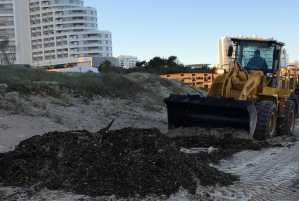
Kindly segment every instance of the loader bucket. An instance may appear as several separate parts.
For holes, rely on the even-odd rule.
[[[168,114],[168,123],[169,129],[177,128],[182,127],[192,127],[215,128],[220,128],[227,127],[247,130],[250,136],[252,138],[256,127],[257,119],[257,114],[256,109],[254,103],[247,101],[243,101],[235,100],[231,98],[217,97],[203,97],[199,95],[172,95],[164,100],[167,106]]]

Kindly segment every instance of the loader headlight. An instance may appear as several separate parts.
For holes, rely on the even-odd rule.
[[[223,69],[216,69],[216,74],[221,75],[225,73],[225,70]]]

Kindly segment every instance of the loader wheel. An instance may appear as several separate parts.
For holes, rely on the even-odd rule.
[[[297,94],[295,95],[292,96],[292,98],[291,96],[289,100],[294,102],[295,108],[295,116],[296,118],[299,117],[299,95]]]
[[[271,137],[275,136],[276,132],[277,118],[277,108],[275,103],[271,101],[261,101],[257,103],[256,102],[257,118],[257,122],[256,129],[254,135],[254,139],[259,140],[264,140]]]
[[[296,115],[295,108],[295,104],[293,101],[289,100],[287,102],[284,110],[280,117],[278,119],[278,124],[277,131],[279,135],[293,135],[294,133],[295,123]]]

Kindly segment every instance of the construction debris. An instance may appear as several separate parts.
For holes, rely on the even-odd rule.
[[[180,152],[180,148],[175,145],[171,139],[161,134],[159,130],[155,129],[142,129],[126,128],[121,130],[111,131],[104,129],[96,133],[91,133],[87,131],[55,132],[49,133],[42,136],[36,136],[22,142],[18,145],[14,151],[0,155],[0,182],[10,186],[16,186],[40,188],[46,187],[51,190],[63,190],[92,196],[113,195],[121,197],[136,196],[144,196],[152,194],[161,195],[170,195],[177,192],[182,187],[194,195],[198,184],[205,185],[229,185],[238,178],[219,171],[200,160],[197,160],[193,157]]]

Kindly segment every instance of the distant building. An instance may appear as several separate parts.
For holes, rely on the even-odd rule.
[[[119,61],[119,66],[126,69],[132,68],[136,67],[136,63],[138,62],[138,58],[133,56],[124,55],[120,55],[122,56],[117,57]]]
[[[294,62],[290,62],[289,66],[290,64],[290,66],[294,66],[298,68],[299,68],[299,61],[295,60]]]
[[[9,46],[6,51],[12,59],[13,63],[20,64],[30,64],[34,66],[47,66],[60,65],[80,62],[81,58],[90,57],[112,57],[112,34],[108,31],[98,31],[97,14],[96,8],[86,7],[83,0],[0,0],[0,39],[8,35],[10,41]]]
[[[177,72],[164,73],[160,75],[163,79],[164,78],[172,80],[177,80],[182,82],[188,85],[201,88],[210,89],[214,80],[216,79],[217,75],[213,70],[208,70],[197,69],[193,70],[189,70]]]

